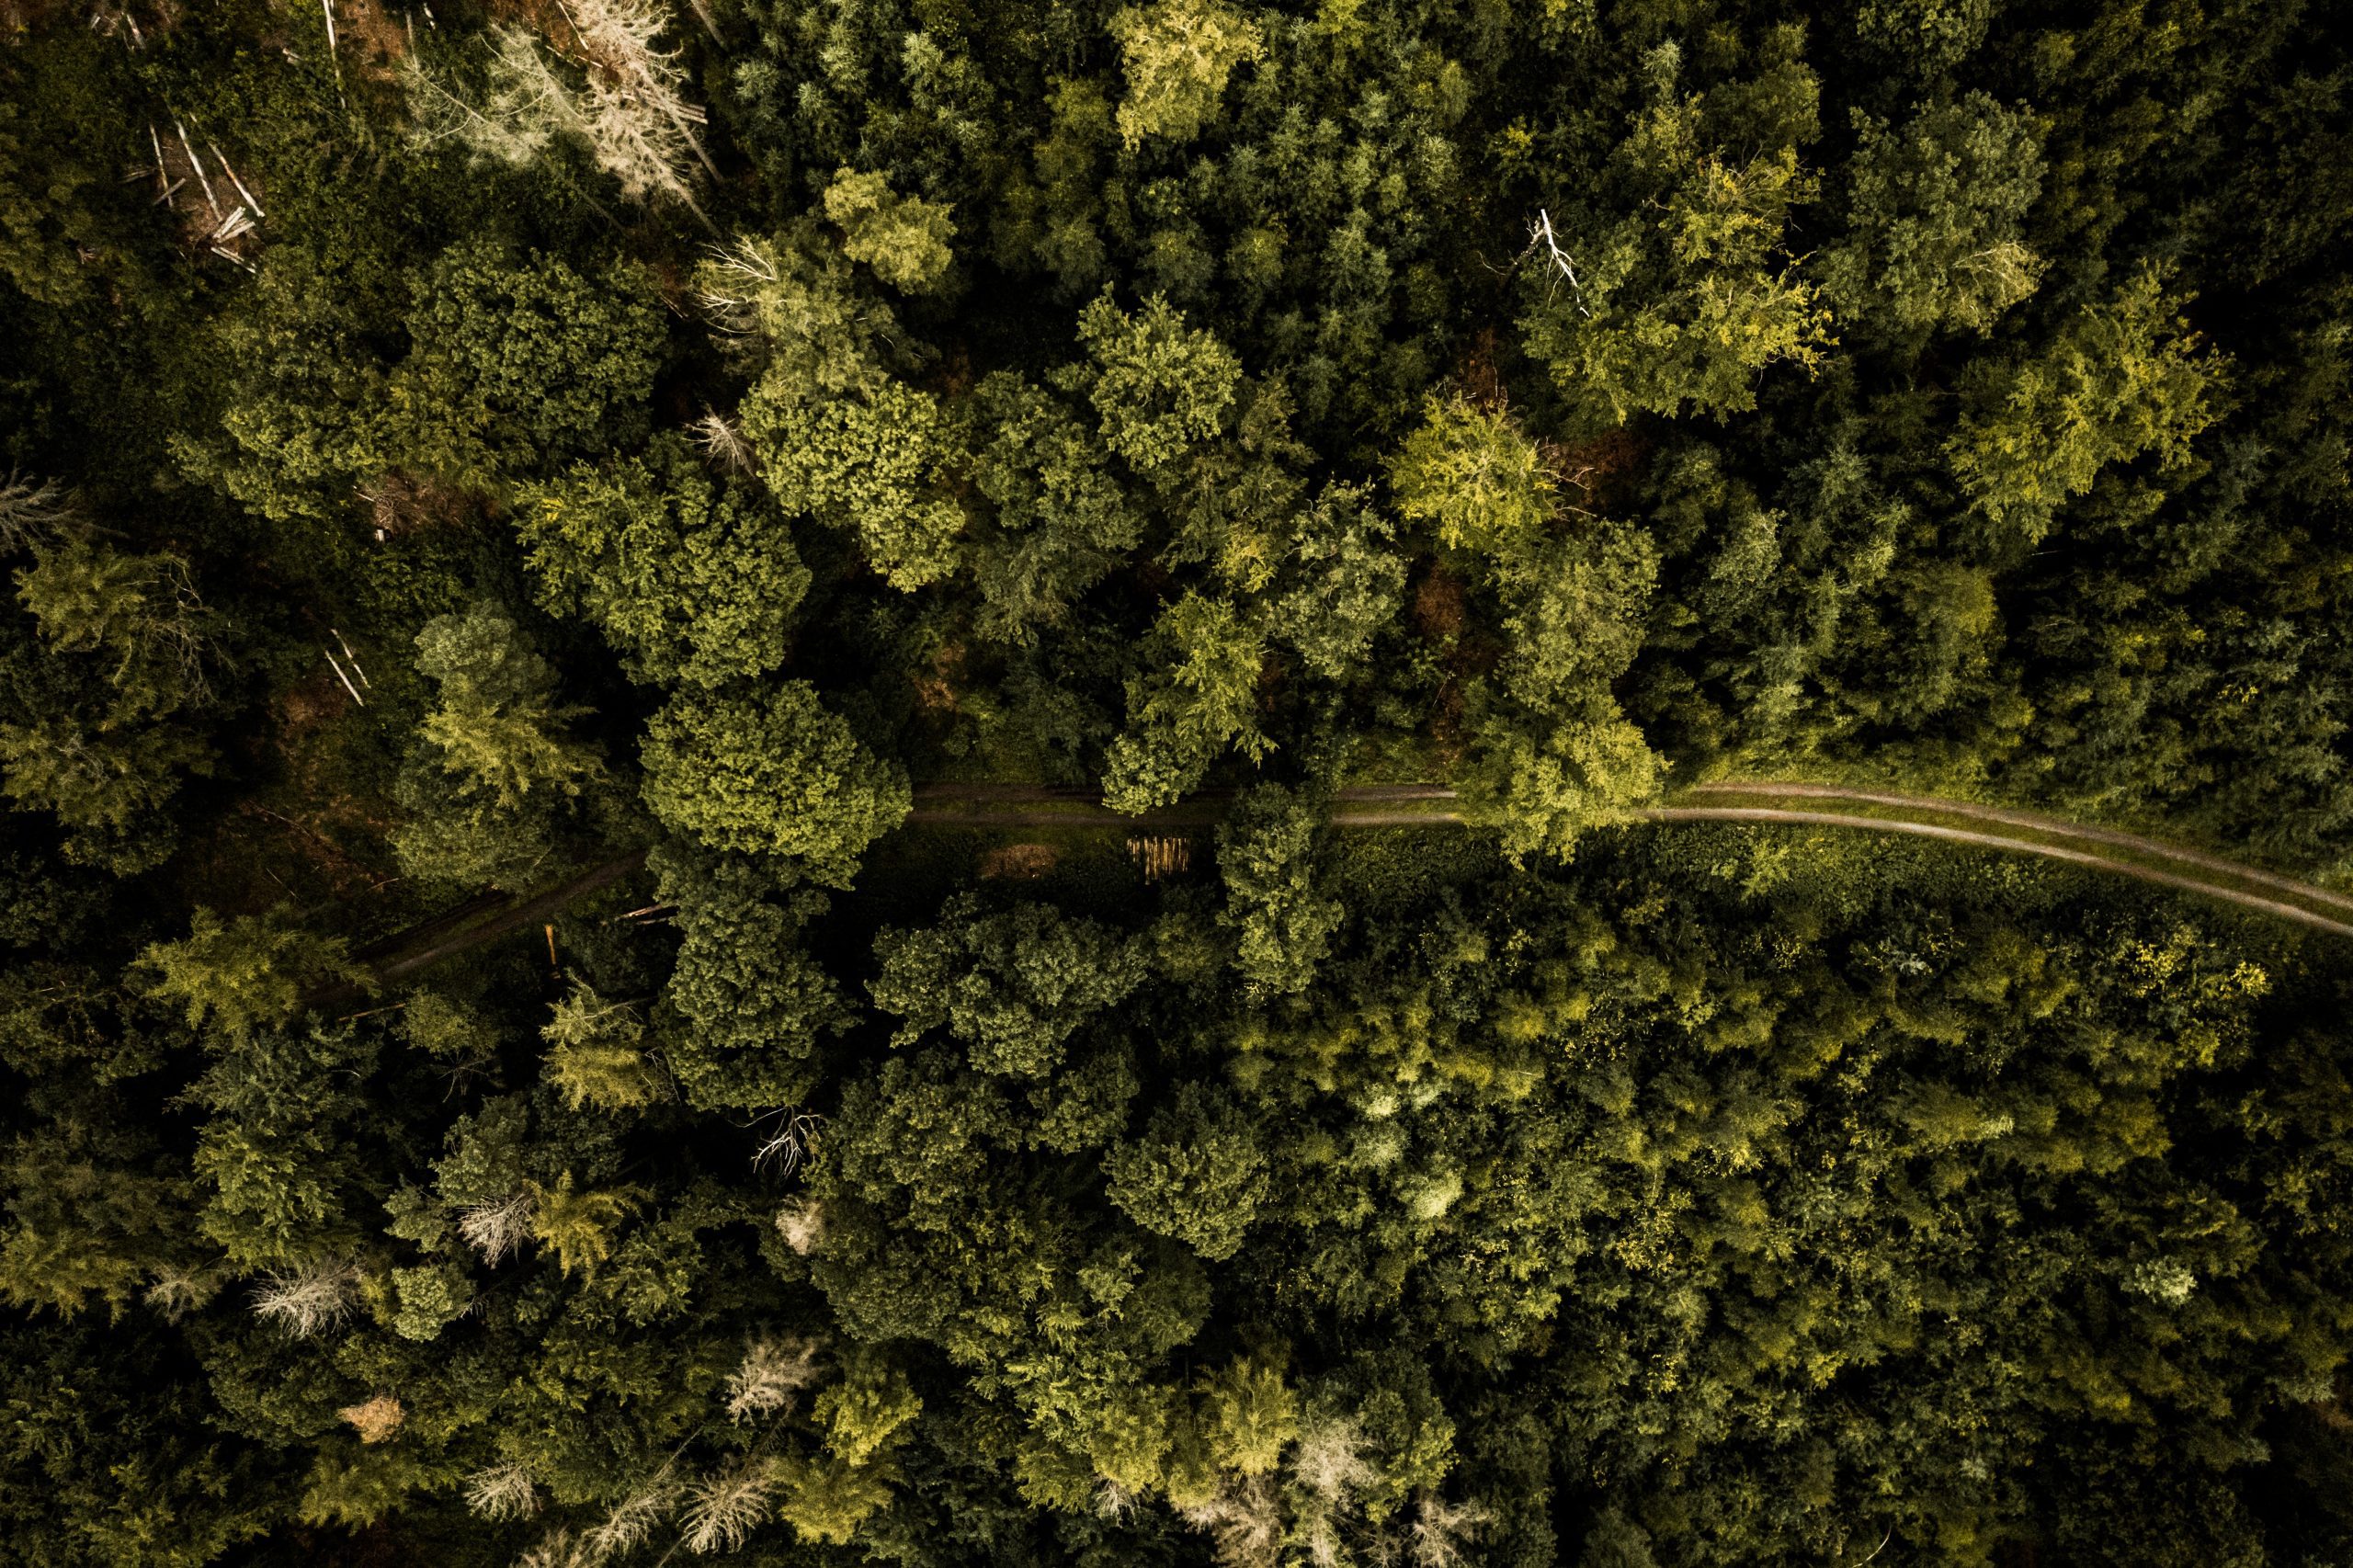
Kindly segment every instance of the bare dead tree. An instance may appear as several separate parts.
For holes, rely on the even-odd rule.
[[[511,1462],[472,1472],[465,1483],[467,1506],[477,1516],[497,1523],[537,1515],[541,1506],[534,1477],[527,1466]]]
[[[687,435],[715,467],[747,476],[756,471],[755,453],[736,422],[715,412],[709,412],[688,426]]]
[[[657,43],[672,17],[654,0],[558,0],[567,36],[541,38],[510,23],[493,28],[487,90],[477,102],[412,53],[404,65],[420,142],[456,141],[478,155],[519,164],[537,159],[558,135],[584,142],[597,167],[613,176],[630,200],[674,199],[710,227],[694,194],[689,170],[694,164],[717,173],[697,134],[708,115],[683,95],[687,77],[679,51]],[[556,68],[559,58],[579,73],[576,82]]]
[[[26,475],[12,468],[4,483],[0,481],[0,552],[12,552],[52,539],[76,518],[73,502],[65,487],[56,480]]]
[[[806,1338],[763,1335],[749,1341],[745,1358],[729,1380],[727,1408],[731,1421],[740,1424],[746,1420],[790,1410],[801,1392],[814,1383],[820,1375],[818,1343]]]
[[[1558,242],[1548,210],[1540,209],[1537,218],[1529,223],[1530,244],[1522,254],[1523,258],[1541,248],[1552,270],[1571,288],[1579,314],[1591,320],[1591,313],[1584,302],[1581,282],[1577,275],[1573,257]]]
[[[306,1338],[339,1322],[351,1309],[350,1294],[358,1283],[358,1270],[348,1261],[327,1260],[298,1271],[272,1274],[252,1292],[252,1310],[258,1316],[281,1327],[294,1338]]]

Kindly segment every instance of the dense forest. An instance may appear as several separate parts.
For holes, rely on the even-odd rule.
[[[1709,780],[1804,780],[2043,812],[2353,891],[2353,28],[2314,0],[0,0],[0,1559],[35,1568],[1484,1568],[1904,1563],[2319,1568],[2353,1562],[2353,940],[2081,866],[1845,829],[1659,820]],[[1450,790],[1445,816],[1349,826],[1335,801],[1408,783]]]

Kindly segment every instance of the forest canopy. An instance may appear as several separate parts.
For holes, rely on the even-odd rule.
[[[0,0],[0,1559],[38,1568],[426,1563],[455,1568],[1662,1568],[1838,1563],[2324,1568],[2353,1551],[2353,28],[2309,0]]]

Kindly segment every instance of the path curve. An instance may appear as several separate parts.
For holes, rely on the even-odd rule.
[[[1692,786],[1669,803],[1637,813],[1645,822],[1839,827],[1915,836],[2050,858],[2218,900],[2339,937],[2353,937],[2353,896],[2188,846],[2032,812],[1953,800],[1826,784],[1729,780]],[[1142,832],[1214,825],[1236,790],[1201,790],[1179,805],[1130,816],[1110,812],[1091,789],[1029,784],[929,784],[916,787],[908,825],[970,828],[1114,827]],[[642,848],[593,867],[519,903],[505,904],[476,924],[461,924],[482,900],[371,945],[365,952],[376,984],[401,981],[444,959],[540,920],[642,866]],[[1442,784],[1358,785],[1334,791],[1330,820],[1334,826],[1357,828],[1460,825],[1464,818],[1448,806],[1457,792]],[[358,987],[339,986],[305,999],[313,1008],[361,994]],[[1799,807],[1762,802],[1804,801]]]
[[[2089,867],[2134,880],[2210,896],[2339,936],[2353,937],[2353,926],[2311,908],[2266,897],[2221,881],[2101,855],[2094,850],[2022,841],[1989,832],[1912,820],[1863,817],[1849,813],[1767,807],[1698,806],[1654,808],[1642,813],[1646,821],[1768,824],[1857,828],[1931,838],[2046,858]],[[2286,885],[2320,902],[2332,896],[2318,888],[2290,882]],[[2263,881],[2275,884],[2287,880],[2265,876]],[[2247,876],[2245,869],[2234,867],[2235,874]],[[2154,847],[2157,841],[2140,840]]]
[[[1721,798],[1824,800],[1969,820],[2022,829],[2081,842],[2151,854],[2242,881],[2264,886],[2353,915],[2353,896],[2203,851],[2130,833],[2082,824],[2040,812],[1960,801],[1826,785],[1757,781],[1722,781],[1694,786],[1680,793],[1684,802]]]

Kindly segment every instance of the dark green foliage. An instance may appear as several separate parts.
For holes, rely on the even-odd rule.
[[[418,672],[436,684],[440,700],[424,717],[392,794],[410,818],[392,836],[392,846],[405,872],[423,881],[467,887],[516,884],[550,868],[559,838],[584,794],[603,778],[603,764],[595,748],[571,738],[566,728],[583,710],[554,707],[554,674],[499,605],[483,601],[463,614],[436,618],[416,637]]]
[[[803,682],[788,682],[759,697],[711,697],[683,691],[648,722],[643,757],[647,805],[665,824],[715,850],[774,857],[820,884],[847,884],[866,845],[899,822],[908,808],[908,784],[900,767],[873,756]]]
[[[1874,1562],[2310,1568],[2353,1560],[2353,1247],[2346,943],[2133,882],[1864,832],[1655,821],[1696,782],[1795,778],[2044,808],[2336,885],[2352,876],[2353,62],[2329,6],[2188,0],[1549,0],[1540,5],[588,0],[424,6],[0,6],[0,1560],[44,1567],[893,1562],[901,1568],[1694,1568]]]
[[[787,656],[792,613],[810,582],[781,518],[746,486],[715,483],[699,471],[681,440],[665,436],[644,460],[627,460],[604,470],[577,465],[558,482],[527,491],[519,499],[518,521],[545,605],[552,613],[586,615],[621,653],[632,676],[643,681],[715,687],[734,676],[760,677]]]

